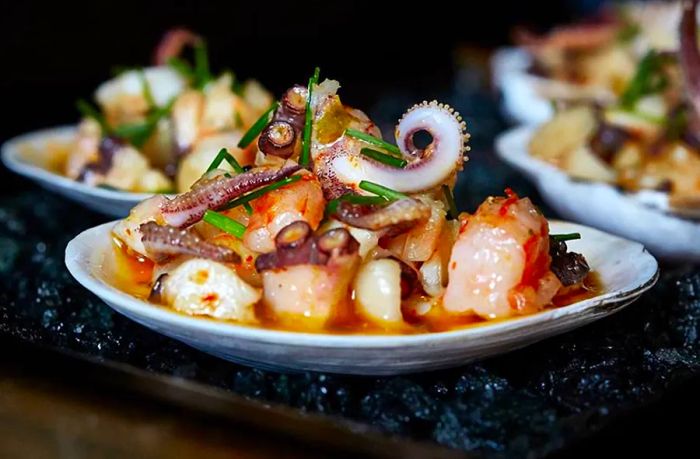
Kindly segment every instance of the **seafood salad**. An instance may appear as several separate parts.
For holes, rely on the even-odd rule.
[[[597,14],[578,23],[559,26],[542,35],[536,35],[524,29],[515,30],[515,41],[529,52],[533,62],[529,72],[550,80],[552,84],[541,86],[540,91],[545,96],[559,102],[578,100],[593,100],[601,104],[609,104],[630,97],[630,85],[634,79],[639,67],[661,55],[673,54],[679,47],[677,31],[681,15],[681,2],[653,2],[631,2],[619,4],[614,8],[608,7]]]
[[[77,102],[83,117],[73,141],[49,152],[51,168],[71,179],[94,186],[133,192],[156,193],[171,193],[188,190],[201,174],[201,169],[210,163],[223,146],[243,165],[253,164],[255,148],[247,148],[242,135],[272,104],[272,97],[258,82],[251,80],[239,83],[230,71],[214,76],[209,69],[206,44],[202,37],[182,28],[167,32],[155,51],[151,67],[125,70],[100,86],[95,93],[96,106],[84,100]]]
[[[142,202],[112,228],[114,281],[122,291],[181,313],[269,328],[332,333],[415,333],[447,330],[477,322],[529,314],[594,295],[598,286],[583,255],[569,251],[565,242],[580,235],[550,235],[548,222],[532,202],[507,189],[505,196],[489,197],[473,214],[458,213],[451,190],[466,160],[468,134],[460,115],[447,105],[426,101],[407,110],[395,128],[396,145],[383,140],[381,132],[365,113],[340,102],[338,81],[318,78],[318,69],[306,86],[294,85],[244,135],[253,138],[254,160],[247,168],[223,148],[187,191],[170,198],[159,194]],[[430,137],[428,145],[418,145],[416,134]]]
[[[607,106],[589,102],[570,105],[559,110],[550,121],[541,126],[530,141],[529,150],[532,155],[556,165],[575,177],[611,183],[631,192],[650,189],[667,192],[671,206],[681,210],[700,209],[700,86],[700,55],[698,48],[696,17],[697,1],[686,2],[680,26],[679,50],[647,54],[639,63],[618,102]]]

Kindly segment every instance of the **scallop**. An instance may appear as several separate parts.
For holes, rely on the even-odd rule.
[[[239,278],[235,271],[222,263],[201,259],[193,259],[185,262],[170,272],[164,281],[162,293],[162,297],[166,304],[181,312],[192,315],[205,315],[220,319],[235,320],[240,322],[249,323],[256,321],[254,307],[261,297],[260,290],[252,287]]]

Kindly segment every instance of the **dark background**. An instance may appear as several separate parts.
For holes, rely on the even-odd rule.
[[[390,91],[411,91],[417,100],[433,97],[453,79],[455,49],[464,44],[484,48],[506,43],[513,24],[528,24],[536,28],[577,16],[594,8],[598,1],[453,1],[435,0],[424,3],[404,2],[300,1],[272,2],[259,0],[235,1],[133,1],[115,0],[84,2],[8,0],[0,8],[0,63],[0,89],[4,114],[0,129],[0,139],[38,128],[72,122],[78,117],[73,104],[78,97],[90,97],[97,84],[109,78],[114,67],[148,65],[154,47],[165,30],[174,26],[185,26],[204,35],[208,39],[212,69],[216,71],[230,67],[240,78],[255,77],[277,94],[296,82],[305,82],[315,66],[320,66],[324,76],[339,80],[343,86],[343,97],[349,104],[369,110],[381,94]]]

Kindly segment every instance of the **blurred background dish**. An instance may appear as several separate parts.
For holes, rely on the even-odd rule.
[[[648,191],[634,192],[625,192],[604,181],[576,178],[557,167],[531,155],[528,147],[536,132],[536,128],[524,126],[503,133],[496,139],[496,150],[499,157],[526,176],[536,185],[544,200],[562,216],[641,242],[653,253],[662,258],[678,262],[700,262],[700,246],[697,242],[700,237],[700,222],[695,214],[688,216],[679,215],[670,207],[667,193],[652,194]]]

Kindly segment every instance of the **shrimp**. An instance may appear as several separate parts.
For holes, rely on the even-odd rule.
[[[463,221],[457,241],[453,248],[449,263],[449,279],[443,300],[443,306],[448,313],[465,314],[473,313],[483,318],[494,319],[535,312],[548,305],[562,284],[550,269],[551,259],[549,255],[549,231],[546,219],[527,198],[520,199],[516,194],[507,189],[508,198],[490,197],[482,204],[474,215]]]
[[[306,221],[313,230],[317,229],[323,217],[325,208],[325,202],[320,184],[316,178],[310,174],[303,176],[301,180],[270,192],[252,202],[253,212],[243,239],[245,244],[249,249],[259,253],[268,253],[275,249],[274,238],[280,230],[295,221]]]

